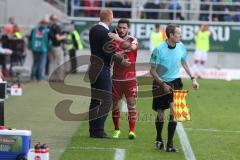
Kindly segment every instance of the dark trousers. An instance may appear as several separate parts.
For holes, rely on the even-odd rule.
[[[95,75],[94,66],[92,66],[89,71],[89,75],[91,83],[91,98],[89,114],[89,129],[90,135],[100,136],[103,135],[104,131],[104,127],[105,121],[111,108],[112,102],[112,83],[110,75],[110,68],[104,66],[101,71],[96,74]],[[96,79],[93,77],[97,77]]]
[[[72,73],[76,73],[77,66],[76,51],[75,49],[71,49],[70,51],[69,49],[69,54],[71,62],[71,71]]]

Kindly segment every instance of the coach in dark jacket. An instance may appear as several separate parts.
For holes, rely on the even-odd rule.
[[[109,31],[109,27],[112,23],[113,18],[113,14],[111,10],[102,10],[100,13],[100,22],[96,25],[91,28],[89,35],[90,44],[91,52],[91,57],[90,62],[91,62],[89,70],[89,76],[91,84],[91,98],[89,114],[89,130],[91,138],[108,138],[104,130],[104,126],[108,113],[111,109],[112,101],[112,87],[110,74],[111,62],[112,58],[120,61],[124,60],[119,57],[113,56],[113,51],[110,44],[112,39],[108,35]]]

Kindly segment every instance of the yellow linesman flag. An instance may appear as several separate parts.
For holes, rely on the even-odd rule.
[[[178,122],[189,121],[190,121],[190,109],[186,102],[186,98],[188,91],[186,90],[175,90],[173,91],[174,103],[174,121]]]

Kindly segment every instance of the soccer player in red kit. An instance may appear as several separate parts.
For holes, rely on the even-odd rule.
[[[115,33],[110,33],[109,36],[114,39],[113,42],[116,54],[120,54],[131,63],[126,67],[120,63],[114,62],[113,71],[112,82],[113,106],[112,117],[115,128],[112,137],[117,139],[120,135],[120,102],[124,94],[127,102],[128,111],[129,131],[128,139],[132,139],[136,138],[135,132],[135,127],[137,116],[136,106],[137,90],[137,85],[135,65],[136,60],[137,56],[137,52],[138,44],[137,39],[129,35],[128,36],[129,24],[129,19],[120,19],[116,28]]]

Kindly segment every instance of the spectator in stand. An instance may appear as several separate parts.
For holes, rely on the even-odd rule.
[[[222,13],[216,13],[217,12],[224,12],[225,10],[226,5],[225,4],[224,0],[222,1],[223,0],[219,1],[221,0],[217,1],[214,1],[212,5],[212,8],[213,12],[216,12],[214,13],[213,13],[212,17],[212,21],[224,21],[224,18],[226,14]],[[227,11],[228,11],[227,7],[226,10]]]
[[[176,18],[176,20],[184,20],[184,18],[181,14],[181,10],[182,8],[178,0],[169,0],[169,2],[168,9],[170,10],[169,15],[170,19],[173,20]]]
[[[77,17],[81,15],[82,13],[83,15],[83,11],[78,9],[74,9],[73,11],[73,15],[71,15],[72,13],[72,9],[75,7],[78,7],[83,6],[83,1],[75,0],[70,0],[69,1],[70,5],[69,3],[70,7],[69,5],[70,11],[69,10],[71,16],[76,16]],[[73,3],[74,7],[73,8],[72,5],[72,1],[73,1]]]
[[[237,12],[234,16],[234,21],[240,22],[240,2],[239,0],[239,4],[235,5],[235,11]]]
[[[200,10],[204,12],[202,13],[200,13],[199,20],[202,21],[209,21],[209,14],[210,4],[210,0],[201,0]]]
[[[213,11],[223,12],[221,13],[217,13],[213,14],[213,21],[232,21],[232,17],[229,13],[231,10],[231,6],[226,4],[225,0],[220,0],[220,2],[218,3],[213,4]]]
[[[151,11],[153,9],[155,10],[160,9],[160,2],[159,0],[155,0],[153,3],[153,1],[147,2],[144,6],[144,8],[150,10],[148,11],[146,11],[145,14],[147,19],[159,19],[159,12],[157,11]]]
[[[225,14],[224,17],[224,21],[233,21],[234,19],[234,14],[230,13],[231,12],[235,10],[233,9],[235,9],[233,5],[232,4],[231,6],[232,2],[231,0],[225,0],[223,9],[224,9]]]
[[[214,12],[218,11],[216,12],[220,11],[219,6],[219,1],[217,2],[218,1],[214,1],[212,5],[212,11]],[[212,21],[219,21],[219,19],[218,14],[213,13],[212,16]]]
[[[123,18],[131,18],[131,8],[132,6],[131,1],[125,1],[124,8],[129,8],[129,11],[125,11],[125,17]]]
[[[73,16],[77,17],[83,15],[83,12],[85,12],[81,9],[75,9],[75,7],[78,7],[83,6],[83,1],[77,0],[67,0],[67,15],[69,16]]]
[[[99,9],[89,9],[92,7],[100,7],[101,5],[99,0],[84,0],[83,2],[83,6],[87,8],[83,10],[85,10],[85,16],[92,17],[97,17],[99,13]]]
[[[129,8],[130,10],[131,6],[131,3],[126,1],[120,0],[122,1],[116,1],[110,2],[112,1],[106,1],[105,3],[106,7],[110,7],[111,8],[116,9],[118,10],[114,10],[113,13],[115,18],[130,18],[131,16],[131,12],[129,11],[120,11],[122,10],[118,8]]]

